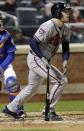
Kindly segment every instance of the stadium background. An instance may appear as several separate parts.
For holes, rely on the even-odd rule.
[[[41,23],[51,18],[50,14],[49,14],[45,17],[44,18],[45,10],[46,9],[48,13],[49,13],[52,2],[56,2],[58,0],[49,0],[43,1],[40,0],[41,3],[37,5],[32,5],[31,0],[17,0],[16,3],[18,5],[13,8],[15,9],[6,10],[8,9],[4,8],[5,2],[5,0],[1,0],[0,1],[0,14],[2,14],[4,25],[7,30],[11,33],[14,39],[17,49],[16,54],[16,58],[13,64],[17,75],[17,77],[21,85],[21,88],[25,88],[23,87],[27,85],[28,79],[27,81],[28,75],[27,59],[28,49],[29,51],[28,41],[32,36]],[[75,100],[84,99],[84,2],[81,0],[81,2],[77,0],[72,0],[74,1],[70,1],[72,6],[72,11],[75,7],[76,9],[76,14],[78,9],[80,12],[80,21],[79,18],[77,20],[73,20],[72,17],[72,13],[70,16],[70,21],[69,25],[71,29],[72,34],[71,37],[70,46],[71,54],[68,66],[68,75],[67,73],[69,83],[68,84],[66,88],[64,90],[62,95],[61,100]],[[44,100],[44,95],[46,91],[46,81],[44,81],[43,86],[39,89],[37,93],[31,100],[32,101],[38,101],[38,97],[40,97],[39,100],[42,101]],[[3,84],[1,82],[0,91],[0,102],[8,102],[8,93],[5,88]],[[58,52],[58,53],[52,62],[55,66],[56,66],[61,70],[62,70],[61,63],[62,62],[61,55],[61,46]],[[20,34],[20,39],[18,39],[18,34]],[[5,95],[6,99],[2,99]],[[11,0],[11,1],[15,1],[16,0]],[[9,1],[10,0],[6,0],[7,1]],[[35,0],[37,1],[39,0]]]
[[[50,122],[46,122],[42,116],[42,110],[44,105],[45,99],[46,85],[46,81],[44,81],[43,85],[38,91],[36,95],[30,100],[32,102],[25,103],[24,107],[26,112],[28,113],[28,118],[24,121],[15,121],[8,117],[3,115],[2,110],[5,104],[7,104],[9,100],[8,97],[8,93],[3,83],[0,83],[0,131],[28,131],[34,131],[32,130],[41,131],[45,130],[48,131],[73,131],[71,130],[78,131],[84,131],[84,101],[83,103],[84,97],[84,0],[60,0],[61,1],[65,1],[69,2],[72,6],[72,10],[70,16],[70,20],[69,25],[71,29],[70,48],[71,54],[68,66],[68,72],[67,76],[69,82],[67,86],[64,90],[61,99],[56,106],[56,111],[62,116],[64,120],[60,122],[56,121],[55,122],[51,121]],[[17,49],[16,54],[16,58],[13,64],[15,70],[17,75],[17,77],[21,85],[21,88],[24,88],[28,82],[27,80],[28,76],[27,58],[28,50],[29,52],[29,47],[28,42],[34,33],[41,23],[51,18],[50,11],[50,6],[51,8],[53,2],[55,2],[60,1],[58,0],[0,0],[0,14],[2,15],[3,19],[4,26],[11,34],[15,42]],[[61,70],[62,70],[62,66],[61,61],[62,63],[61,54],[61,46],[57,54],[53,60],[52,63],[56,66]],[[34,2],[36,3],[31,3]]]

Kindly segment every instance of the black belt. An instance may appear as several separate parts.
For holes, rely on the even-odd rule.
[[[34,51],[30,50],[30,53],[33,54],[33,52]]]
[[[36,55],[31,49],[30,52],[31,54],[36,56]]]

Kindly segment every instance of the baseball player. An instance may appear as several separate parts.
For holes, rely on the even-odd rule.
[[[0,14],[0,81],[3,81],[3,77],[4,79],[4,83],[6,87],[6,88],[9,92],[9,97],[10,101],[12,101],[20,91],[20,85],[17,80],[16,75],[13,69],[13,66],[10,64],[14,61],[15,57],[15,52],[16,48],[12,38],[8,31],[3,28],[3,24],[2,17]],[[22,106],[21,108],[19,108],[17,109],[17,113],[24,114],[24,111]]]
[[[29,68],[29,71],[28,84],[16,97],[15,99],[4,108],[3,112],[10,115],[10,116],[14,117],[18,114],[16,114],[17,107],[23,105],[23,104],[26,99],[30,99],[36,92],[42,81],[47,78],[47,68],[45,67],[49,67],[50,69],[50,79],[53,84],[53,86],[50,93],[50,115],[49,115],[51,120],[62,120],[62,118],[58,115],[56,113],[54,109],[55,104],[57,103],[67,82],[67,80],[66,76],[62,78],[58,79],[56,74],[52,68],[50,68],[50,63],[49,65],[48,60],[51,61],[51,60],[55,55],[61,43],[62,45],[63,54],[62,52],[63,66],[63,70],[65,75],[66,74],[67,68],[67,64],[69,57],[69,47],[70,31],[68,27],[65,23],[68,22],[69,18],[69,12],[70,8],[66,3],[58,2],[59,3],[55,3],[51,8],[52,19],[49,20],[40,25],[40,26],[34,35],[30,42],[30,45],[31,49],[28,55],[28,59],[27,60]]]

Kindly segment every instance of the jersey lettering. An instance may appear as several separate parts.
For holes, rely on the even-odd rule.
[[[60,35],[59,34],[55,34],[57,35],[48,40],[49,44],[51,44],[55,46],[57,46],[60,42],[61,38],[60,40]]]
[[[44,34],[45,33],[45,29],[44,31],[41,27],[39,30],[39,34]]]

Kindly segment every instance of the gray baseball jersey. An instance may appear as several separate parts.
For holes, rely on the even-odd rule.
[[[65,24],[60,31],[59,27],[51,20],[50,20],[46,22],[40,25],[40,26],[36,32],[34,36],[39,42],[40,43],[39,46],[45,58],[49,59],[55,55],[57,51],[57,50],[59,47],[60,43],[62,43],[64,41],[69,41],[70,37],[70,32],[69,27]]]
[[[28,76],[29,74],[28,84],[16,97],[9,105],[6,106],[12,111],[15,112],[17,109],[18,105],[23,105],[23,104],[27,97],[28,99],[35,94],[38,88],[42,82],[43,80],[47,78],[47,69],[44,65],[43,61],[36,55],[30,52],[28,56],[28,66],[30,70]],[[50,20],[42,24],[36,32],[34,36],[39,42],[40,43],[39,45],[42,52],[44,56],[48,59],[49,59],[55,55],[58,48],[61,42],[65,40],[69,41],[69,30],[67,26],[65,24],[60,31],[59,27],[53,23],[54,22]],[[53,111],[55,105],[58,101],[60,97],[65,85],[66,85],[67,81],[67,80],[64,75],[62,78],[61,76],[59,80],[58,81],[57,72],[53,70],[57,69],[56,68],[52,69],[51,67],[49,71],[50,73],[50,80],[53,84],[53,86],[50,92],[50,109]],[[59,81],[60,79],[60,83]]]

